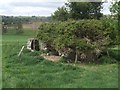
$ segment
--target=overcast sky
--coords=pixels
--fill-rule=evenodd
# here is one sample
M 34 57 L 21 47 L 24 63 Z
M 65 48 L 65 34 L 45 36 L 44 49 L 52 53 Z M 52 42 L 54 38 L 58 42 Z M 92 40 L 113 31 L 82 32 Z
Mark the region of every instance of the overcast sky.
M 15 16 L 49 16 L 56 10 L 58 9 L 56 8 L 63 6 L 66 1 L 64 0 L 50 0 L 52 1 L 48 0 L 1 0 L 0 3 L 0 15 Z M 104 3 L 103 6 L 104 7 L 102 11 L 104 14 L 110 14 L 109 10 L 110 4 L 110 2 L 106 3 Z

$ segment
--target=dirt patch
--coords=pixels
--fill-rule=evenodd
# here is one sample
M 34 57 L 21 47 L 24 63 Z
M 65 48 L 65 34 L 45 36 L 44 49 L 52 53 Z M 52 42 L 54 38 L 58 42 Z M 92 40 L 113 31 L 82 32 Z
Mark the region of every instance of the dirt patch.
M 45 59 L 50 61 L 57 62 L 59 61 L 61 57 L 59 56 L 52 55 L 48 55 L 42 54 L 41 56 L 45 58 Z

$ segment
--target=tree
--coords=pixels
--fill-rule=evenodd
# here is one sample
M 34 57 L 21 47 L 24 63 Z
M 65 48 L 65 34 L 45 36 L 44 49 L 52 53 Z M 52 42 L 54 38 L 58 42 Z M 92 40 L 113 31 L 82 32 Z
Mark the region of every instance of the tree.
M 113 13 L 111 14 L 116 14 L 120 13 L 120 0 L 119 2 L 115 1 L 117 2 L 112 3 L 112 5 L 110 9 L 110 11 Z
M 91 5 L 87 2 L 70 2 L 70 3 L 66 5 L 69 7 L 70 11 L 70 17 L 74 19 L 87 19 L 89 16 L 89 14 L 88 14 L 90 10 L 89 6 Z
M 119 2 L 115 1 L 117 2 L 112 3 L 112 5 L 110 9 L 111 14 L 112 12 L 113 18 L 117 19 L 115 18 L 117 17 L 119 23 L 120 17 L 120 0 Z M 117 24 L 120 26 L 120 23 Z
M 64 7 L 59 8 L 61 7 L 59 7 L 52 15 L 53 20 L 64 21 L 66 21 L 68 19 L 69 15 L 67 9 Z
M 120 27 L 119 29 L 120 25 L 120 1 L 117 2 L 117 1 L 113 3 L 112 4 L 112 5 L 110 9 L 111 12 L 113 17 L 112 17 L 115 21 L 116 19 L 117 25 L 116 24 L 117 35 L 116 33 L 117 38 L 117 42 L 120 42 L 120 35 L 119 37 L 120 31 Z
M 103 14 L 99 11 L 102 9 L 102 2 L 68 2 L 70 3 L 65 3 L 65 7 L 58 8 L 58 10 L 56 10 L 52 16 L 54 20 L 63 21 L 64 21 L 70 18 L 77 20 L 82 19 L 100 19 L 100 16 L 101 18 Z
M 101 4 L 102 6 L 102 2 L 71 2 L 67 4 L 66 4 L 69 8 L 70 10 L 71 18 L 76 19 L 94 19 L 92 18 L 96 19 L 100 19 L 101 16 L 102 18 L 102 13 L 100 11 L 102 7 Z
M 103 3 L 101 2 L 91 2 L 91 15 L 93 12 L 94 16 L 93 18 L 99 19 L 104 15 L 100 12 L 103 7 L 102 6 Z

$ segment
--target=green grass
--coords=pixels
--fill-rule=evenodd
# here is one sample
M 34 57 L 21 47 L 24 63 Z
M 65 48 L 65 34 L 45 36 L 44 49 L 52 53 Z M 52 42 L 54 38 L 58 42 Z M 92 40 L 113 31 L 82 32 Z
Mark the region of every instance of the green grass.
M 30 36 L 35 36 L 37 32 L 37 30 L 23 30 L 23 31 L 22 35 L 20 32 L 20 34 L 16 34 L 16 30 L 12 29 L 7 30 L 7 33 L 4 33 L 4 35 L 17 35 Z
M 18 42 L 16 41 L 21 42 L 25 42 L 27 38 L 28 40 L 29 36 L 25 36 L 17 35 L 3 35 L 2 40 L 3 38 L 3 42 Z
M 29 51 L 25 49 L 20 58 L 17 55 L 20 50 L 22 46 L 26 44 L 26 40 L 33 35 L 3 35 L 3 40 L 2 52 L 3 50 L 2 57 L 2 65 L 3 71 L 2 69 L 3 77 L 3 83 L 2 83 L 4 88 L 117 88 L 118 86 L 118 65 L 116 64 L 105 64 L 101 65 L 93 64 L 70 64 L 64 63 L 58 62 L 60 63 L 54 63 L 46 60 L 41 57 L 40 56 L 40 52 L 29 52 Z

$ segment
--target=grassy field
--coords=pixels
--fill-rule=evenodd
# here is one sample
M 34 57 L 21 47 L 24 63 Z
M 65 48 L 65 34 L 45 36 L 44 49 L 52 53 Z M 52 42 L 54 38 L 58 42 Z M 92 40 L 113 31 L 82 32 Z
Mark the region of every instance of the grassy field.
M 58 62 L 60 63 L 54 63 L 46 60 L 41 57 L 40 56 L 40 52 L 30 52 L 27 50 L 25 48 L 20 58 L 17 55 L 23 45 L 25 45 L 28 38 L 34 36 L 33 31 L 31 34 L 30 31 L 25 33 L 21 35 L 13 35 L 9 34 L 3 35 L 2 44 L 2 66 L 3 80 L 2 84 L 4 88 L 117 88 L 118 86 L 118 65 L 116 64 L 100 64 L 102 65 L 94 64 L 75 64 L 77 65 L 64 63 Z

